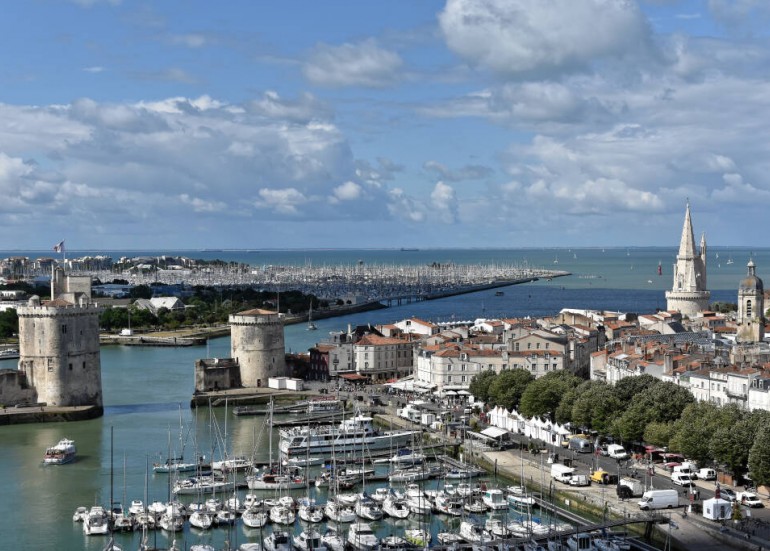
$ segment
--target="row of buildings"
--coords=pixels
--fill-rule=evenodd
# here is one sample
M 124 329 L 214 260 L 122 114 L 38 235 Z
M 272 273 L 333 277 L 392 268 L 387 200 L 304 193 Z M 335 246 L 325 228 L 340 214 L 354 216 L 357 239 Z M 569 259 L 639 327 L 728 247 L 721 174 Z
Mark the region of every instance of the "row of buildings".
M 736 402 L 748 409 L 770 409 L 770 346 L 765 342 L 764 289 L 753 262 L 749 260 L 746 277 L 738 285 L 738 312 L 728 315 L 708 311 L 710 294 L 706 286 L 706 243 L 703 237 L 697 251 L 688 204 L 675 268 L 672 290 L 666 293 L 667 311 L 643 315 L 568 309 L 548 318 L 480 319 L 467 323 L 437 324 L 414 318 L 387 325 L 350 327 L 311 348 L 307 354 L 286 361 L 282 318 L 275 311 L 249 310 L 230 316 L 231 342 L 230 358 L 203 358 L 195 364 L 195 392 L 267 386 L 268 378 L 294 376 L 312 380 L 344 379 L 382 383 L 410 377 L 414 389 L 439 393 L 467 390 L 473 377 L 486 370 L 525 369 L 538 378 L 552 371 L 567 370 L 581 376 L 614 383 L 625 377 L 646 374 L 687 386 L 698 399 L 721 404 Z M 100 307 L 92 300 L 90 276 L 66 276 L 62 267 L 52 266 L 51 301 L 34 296 L 17 309 L 20 322 L 20 357 L 18 369 L 0 372 L 0 404 L 30 401 L 62 406 L 102 405 L 98 325 Z

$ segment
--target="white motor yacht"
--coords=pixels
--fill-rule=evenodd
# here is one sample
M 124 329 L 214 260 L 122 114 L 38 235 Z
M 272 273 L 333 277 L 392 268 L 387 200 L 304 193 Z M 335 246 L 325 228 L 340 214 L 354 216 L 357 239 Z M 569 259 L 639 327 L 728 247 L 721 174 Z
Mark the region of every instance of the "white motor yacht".
M 293 543 L 295 548 L 300 551 L 327 551 L 326 547 L 322 541 L 320 533 L 312 529 L 310 530 L 303 530 L 300 534 L 293 536 Z
M 44 464 L 49 465 L 62 465 L 74 461 L 77 451 L 74 441 L 69 439 L 63 438 L 55 445 L 46 449 L 44 457 Z
M 482 500 L 489 509 L 496 510 L 504 510 L 508 508 L 508 503 L 502 490 L 495 488 L 488 488 L 482 497 Z
M 83 522 L 88 513 L 88 508 L 80 506 L 82 507 L 77 507 L 74 513 L 72 518 L 73 522 Z
M 83 532 L 87 535 L 103 535 L 109 533 L 109 526 L 108 515 L 102 506 L 92 506 L 89 510 L 83 521 Z
M 373 500 L 381 504 L 391 495 L 391 490 L 387 487 L 381 487 L 376 489 L 370 496 Z
M 129 509 L 129 513 L 133 515 L 138 515 L 144 512 L 144 504 L 142 500 L 132 500 Z
M 373 551 L 379 544 L 379 540 L 376 536 L 370 525 L 366 523 L 353 523 L 349 529 L 347 541 L 356 551 Z
M 492 535 L 484 528 L 484 526 L 478 523 L 469 521 L 463 521 L 460 525 L 460 536 L 469 543 L 474 544 L 487 542 L 491 542 L 493 539 Z
M 494 539 L 508 539 L 514 536 L 514 532 L 505 525 L 502 520 L 494 518 L 490 518 L 485 521 L 485 529 L 493 535 Z
M 272 533 L 263 539 L 263 546 L 266 551 L 291 551 L 292 547 L 291 539 L 289 534 L 290 533 L 284 530 L 274 530 Z
M 417 484 L 409 484 L 406 491 L 406 505 L 413 514 L 426 515 L 431 513 L 432 507 L 430 502 L 425 494 Z

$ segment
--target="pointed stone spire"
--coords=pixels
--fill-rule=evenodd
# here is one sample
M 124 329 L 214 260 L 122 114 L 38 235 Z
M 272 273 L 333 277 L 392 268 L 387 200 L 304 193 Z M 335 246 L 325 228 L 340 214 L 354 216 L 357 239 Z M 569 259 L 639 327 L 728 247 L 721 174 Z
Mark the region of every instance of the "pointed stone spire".
M 695 255 L 695 249 L 694 234 L 692 226 L 689 201 L 687 202 L 686 214 L 681 237 L 678 256 L 681 258 L 693 258 Z

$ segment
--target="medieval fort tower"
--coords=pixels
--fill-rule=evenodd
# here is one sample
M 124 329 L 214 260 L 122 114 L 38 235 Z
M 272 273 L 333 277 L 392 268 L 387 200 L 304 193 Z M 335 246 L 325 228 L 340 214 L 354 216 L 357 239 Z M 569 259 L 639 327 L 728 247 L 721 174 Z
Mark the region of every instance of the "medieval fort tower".
M 37 400 L 51 406 L 103 406 L 99 340 L 99 317 L 102 309 L 91 301 L 91 276 L 65 276 L 62 268 L 58 267 L 53 270 L 51 285 L 51 301 L 42 301 L 36 296 L 31 297 L 27 305 L 18 309 L 20 350 L 19 369 L 24 372 L 28 382 L 37 391 Z
M 684 224 L 681 236 L 679 250 L 674 268 L 673 289 L 666 292 L 667 306 L 667 311 L 678 311 L 684 316 L 691 317 L 697 313 L 708 310 L 709 306 L 710 293 L 707 289 L 706 266 L 706 246 L 705 235 L 701 237 L 700 251 L 696 252 L 695 242 L 690 213 L 689 202 L 687 205 Z
M 251 309 L 230 316 L 229 321 L 231 328 L 231 357 L 237 361 L 240 366 L 240 377 L 243 387 L 256 387 L 267 386 L 268 378 L 286 376 L 287 372 L 285 357 L 284 328 L 277 312 L 259 309 Z

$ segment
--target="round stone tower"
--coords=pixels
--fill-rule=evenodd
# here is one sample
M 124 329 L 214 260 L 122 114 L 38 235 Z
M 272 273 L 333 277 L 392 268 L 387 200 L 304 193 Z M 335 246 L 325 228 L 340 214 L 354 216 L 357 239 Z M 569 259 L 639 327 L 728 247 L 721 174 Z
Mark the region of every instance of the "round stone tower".
M 256 387 L 267 386 L 269 377 L 287 376 L 287 371 L 285 359 L 284 328 L 277 312 L 259 309 L 240 312 L 230 316 L 229 321 L 231 328 L 231 357 L 237 360 L 240 366 L 241 381 L 244 387 Z
M 761 342 L 764 337 L 764 296 L 763 281 L 755 275 L 755 263 L 751 259 L 747 266 L 747 275 L 740 283 L 738 293 L 737 331 L 736 340 L 740 342 Z
M 31 297 L 27 305 L 18 308 L 20 356 L 19 367 L 25 374 L 30 385 L 36 389 L 38 401 L 51 406 L 103 406 L 102 395 L 99 332 L 99 319 L 101 308 L 89 302 L 88 297 L 82 295 L 77 302 L 70 302 L 61 298 L 41 303 L 38 296 Z

